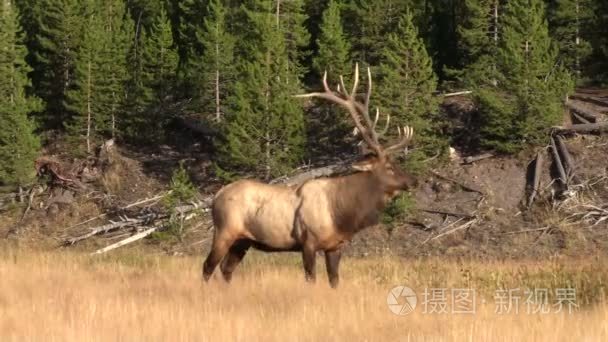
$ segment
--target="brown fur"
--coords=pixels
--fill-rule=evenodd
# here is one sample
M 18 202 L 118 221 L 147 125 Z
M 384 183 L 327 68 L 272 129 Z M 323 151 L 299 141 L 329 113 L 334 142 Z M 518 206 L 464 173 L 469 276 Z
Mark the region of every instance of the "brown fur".
M 222 270 L 225 279 L 229 282 L 232 273 L 250 247 L 266 251 L 302 251 L 306 276 L 308 280 L 314 281 L 314 257 L 316 252 L 321 250 L 326 252 L 326 263 L 330 277 L 330 284 L 335 287 L 338 283 L 338 269 L 340 249 L 347 242 L 360 230 L 377 223 L 379 214 L 389 200 L 401 190 L 405 190 L 413 184 L 414 179 L 400 170 L 389 161 L 372 157 L 356 166 L 367 171 L 341 177 L 316 179 L 306 182 L 297 188 L 265 184 L 250 180 L 242 180 L 230 184 L 219 191 L 214 200 L 212 211 L 215 229 L 212 249 L 204 264 L 203 275 L 205 280 L 209 279 L 216 265 L 223 259 Z

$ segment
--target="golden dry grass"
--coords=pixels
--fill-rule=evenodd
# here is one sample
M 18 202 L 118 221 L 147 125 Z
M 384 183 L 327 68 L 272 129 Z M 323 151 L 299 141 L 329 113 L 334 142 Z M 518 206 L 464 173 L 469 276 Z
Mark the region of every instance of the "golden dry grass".
M 331 341 L 335 340 L 370 341 L 608 341 L 608 307 L 601 296 L 606 277 L 605 268 L 593 268 L 597 261 L 531 264 L 462 262 L 443 262 L 439 260 L 405 261 L 389 258 L 366 260 L 344 259 L 341 288 L 330 290 L 319 262 L 317 285 L 304 284 L 298 257 L 285 255 L 267 256 L 253 255 L 236 271 L 234 282 L 228 286 L 217 277 L 209 284 L 200 284 L 200 259 L 185 257 L 146 256 L 141 253 L 128 252 L 103 258 L 67 253 L 28 253 L 20 251 L 0 252 L 0 341 L 247 341 L 268 340 Z M 562 280 L 582 289 L 580 308 L 575 314 L 495 314 L 493 304 L 479 305 L 474 315 L 424 314 L 420 308 L 406 316 L 393 315 L 386 307 L 387 292 L 395 285 L 406 284 L 414 288 L 463 286 L 463 281 L 480 289 L 478 295 L 489 299 L 493 287 L 520 282 L 545 286 L 558 286 Z

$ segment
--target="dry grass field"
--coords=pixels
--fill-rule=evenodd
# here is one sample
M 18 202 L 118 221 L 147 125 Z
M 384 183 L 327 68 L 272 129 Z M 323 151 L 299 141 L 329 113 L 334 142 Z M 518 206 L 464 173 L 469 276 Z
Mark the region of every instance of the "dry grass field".
M 0 253 L 0 341 L 336 341 L 608 341 L 608 306 L 604 297 L 608 272 L 605 260 L 595 259 L 572 261 L 553 260 L 540 263 L 482 263 L 478 261 L 447 262 L 439 260 L 404 261 L 394 258 L 348 259 L 343 260 L 342 281 L 339 290 L 330 290 L 319 257 L 318 280 L 316 286 L 304 283 L 298 255 L 279 255 L 269 256 L 253 253 L 237 271 L 232 285 L 225 285 L 217 274 L 210 284 L 200 284 L 200 258 L 156 256 L 129 251 L 101 258 L 64 252 L 45 253 L 5 250 Z M 527 314 L 522 298 L 519 313 L 496 313 L 495 290 L 516 288 L 548 288 L 550 293 L 561 287 L 576 288 L 576 309 L 572 312 Z M 424 313 L 421 294 L 424 288 L 475 288 L 477 305 L 474 314 Z M 386 300 L 390 288 L 399 284 L 409 286 L 418 293 L 418 306 L 414 312 L 399 317 L 388 310 Z

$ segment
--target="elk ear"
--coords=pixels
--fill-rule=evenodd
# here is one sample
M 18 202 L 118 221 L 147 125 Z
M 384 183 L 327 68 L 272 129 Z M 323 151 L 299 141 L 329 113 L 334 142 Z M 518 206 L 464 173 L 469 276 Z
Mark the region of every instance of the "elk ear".
M 353 163 L 351 167 L 355 170 L 360 171 L 371 171 L 376 163 L 378 162 L 378 158 L 374 156 L 375 157 L 369 157 L 364 159 L 364 160 L 354 163 Z

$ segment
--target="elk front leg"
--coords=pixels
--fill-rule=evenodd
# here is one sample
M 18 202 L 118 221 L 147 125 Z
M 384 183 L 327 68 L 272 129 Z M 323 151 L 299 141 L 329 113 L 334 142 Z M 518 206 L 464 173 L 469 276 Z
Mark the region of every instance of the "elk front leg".
M 325 251 L 325 260 L 329 283 L 332 288 L 337 288 L 339 281 L 339 265 L 341 257 L 341 250 L 335 250 L 331 251 Z
M 314 247 L 305 243 L 302 250 L 304 267 L 305 273 L 305 278 L 307 282 L 314 283 L 316 280 L 315 268 L 316 262 L 316 251 Z

